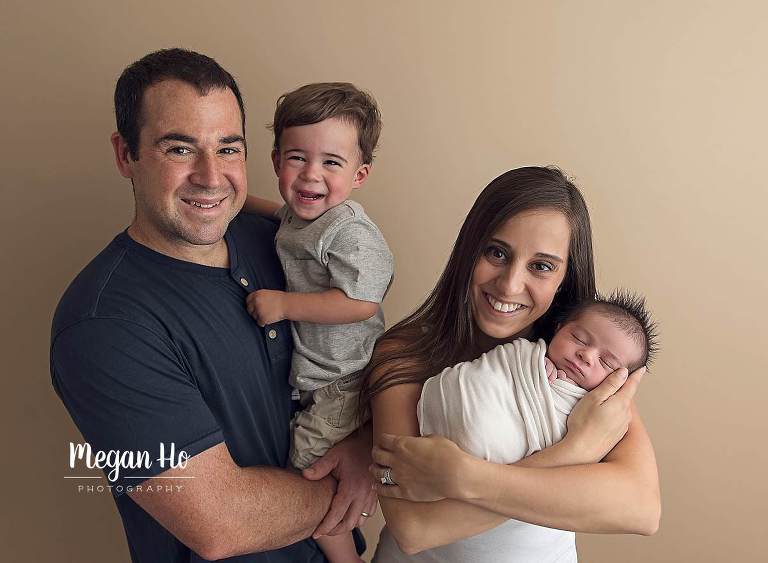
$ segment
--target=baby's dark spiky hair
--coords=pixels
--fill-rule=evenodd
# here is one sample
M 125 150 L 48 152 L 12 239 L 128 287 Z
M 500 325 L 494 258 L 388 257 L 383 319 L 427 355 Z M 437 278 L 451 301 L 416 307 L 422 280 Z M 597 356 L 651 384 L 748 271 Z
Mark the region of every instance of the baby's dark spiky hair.
M 635 365 L 627 366 L 630 372 L 642 366 L 647 366 L 652 363 L 659 349 L 658 336 L 658 325 L 652 318 L 646 306 L 645 298 L 639 294 L 623 289 L 616 289 L 607 296 L 598 294 L 594 299 L 585 300 L 568 309 L 561 318 L 560 325 L 578 319 L 585 311 L 594 309 L 606 314 L 610 320 L 623 330 L 641 346 L 642 354 L 639 362 Z

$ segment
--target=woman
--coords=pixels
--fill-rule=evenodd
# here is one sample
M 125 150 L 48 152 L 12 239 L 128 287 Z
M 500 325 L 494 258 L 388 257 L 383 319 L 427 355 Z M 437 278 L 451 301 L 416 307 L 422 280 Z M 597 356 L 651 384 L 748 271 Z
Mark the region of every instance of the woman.
M 382 336 L 366 374 L 361 401 L 373 410 L 375 476 L 388 482 L 378 490 L 387 526 L 383 532 L 375 560 L 383 562 L 407 560 L 440 561 L 517 561 L 576 560 L 573 535 L 539 527 L 578 531 L 651 534 L 657 529 L 660 509 L 657 472 L 651 443 L 631 401 L 644 368 L 628 377 L 625 370 L 614 373 L 577 405 L 568 420 L 568 433 L 562 441 L 515 464 L 500 465 L 473 458 L 442 437 L 410 438 L 418 435 L 416 408 L 423 382 L 446 367 L 475 358 L 499 344 L 521 337 L 551 339 L 559 312 L 569 304 L 596 294 L 589 215 L 580 193 L 557 169 L 530 167 L 509 171 L 491 182 L 479 196 L 464 222 L 445 270 L 425 304 Z

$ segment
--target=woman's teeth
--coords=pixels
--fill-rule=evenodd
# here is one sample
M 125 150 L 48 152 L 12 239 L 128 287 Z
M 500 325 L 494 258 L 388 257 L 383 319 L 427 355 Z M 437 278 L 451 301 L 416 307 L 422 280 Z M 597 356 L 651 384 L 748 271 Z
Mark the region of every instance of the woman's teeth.
M 491 296 L 486 293 L 487 300 L 494 310 L 501 312 L 512 312 L 520 309 L 524 307 L 524 305 L 515 303 L 506 303 L 498 301 Z

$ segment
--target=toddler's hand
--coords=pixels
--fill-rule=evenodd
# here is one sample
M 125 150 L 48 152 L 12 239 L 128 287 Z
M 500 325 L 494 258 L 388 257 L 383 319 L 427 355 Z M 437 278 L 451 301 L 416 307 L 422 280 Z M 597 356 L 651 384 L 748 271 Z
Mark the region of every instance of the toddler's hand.
M 275 290 L 262 289 L 253 292 L 248 295 L 246 299 L 247 310 L 256 321 L 261 326 L 278 322 L 286 318 L 285 309 L 285 300 L 286 292 Z

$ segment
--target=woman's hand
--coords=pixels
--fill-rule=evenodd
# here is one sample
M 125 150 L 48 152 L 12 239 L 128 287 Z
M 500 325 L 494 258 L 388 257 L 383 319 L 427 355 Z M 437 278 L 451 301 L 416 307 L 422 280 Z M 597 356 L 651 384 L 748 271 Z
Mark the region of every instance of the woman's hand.
M 603 459 L 626 434 L 631 417 L 630 407 L 633 399 L 646 368 L 642 367 L 627 377 L 627 369 L 622 368 L 612 373 L 596 388 L 591 391 L 578 402 L 567 419 L 568 432 L 565 438 L 582 457 L 579 463 L 594 463 Z
M 470 456 L 461 450 L 454 442 L 439 436 L 417 437 L 382 434 L 378 445 L 373 448 L 372 456 L 375 464 L 370 467 L 377 482 L 376 488 L 380 496 L 424 502 L 457 497 L 463 466 Z M 390 477 L 397 485 L 387 485 L 380 483 L 386 468 L 390 468 Z

